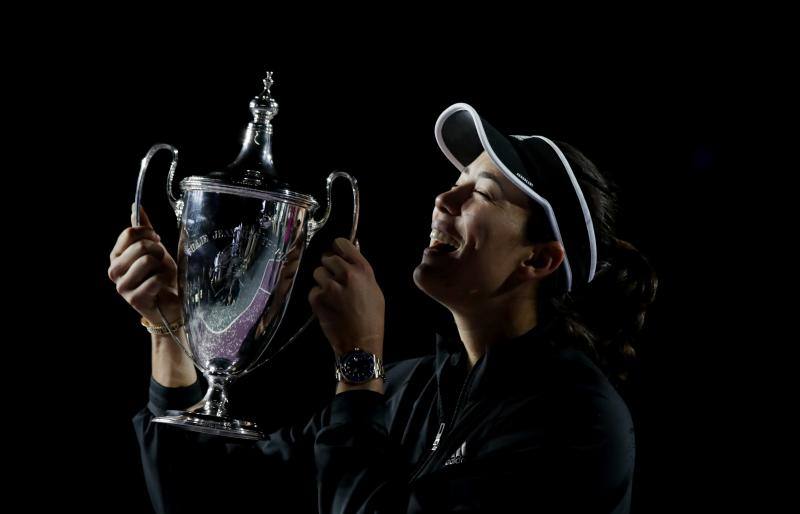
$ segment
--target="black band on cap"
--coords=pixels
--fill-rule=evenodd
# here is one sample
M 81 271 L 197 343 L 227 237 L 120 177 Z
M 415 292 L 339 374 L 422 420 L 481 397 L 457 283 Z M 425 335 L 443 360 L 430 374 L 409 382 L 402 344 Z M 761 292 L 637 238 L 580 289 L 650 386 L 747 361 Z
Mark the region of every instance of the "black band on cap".
M 544 140 L 534 137 L 522 140 L 512 137 L 509 139 L 523 162 L 525 168 L 532 176 L 528 178 L 534 185 L 534 189 L 550 203 L 559 225 L 562 242 L 569 258 L 574 281 L 586 283 L 589 273 L 591 252 L 587 229 L 581 205 L 571 180 L 560 158 L 552 147 Z

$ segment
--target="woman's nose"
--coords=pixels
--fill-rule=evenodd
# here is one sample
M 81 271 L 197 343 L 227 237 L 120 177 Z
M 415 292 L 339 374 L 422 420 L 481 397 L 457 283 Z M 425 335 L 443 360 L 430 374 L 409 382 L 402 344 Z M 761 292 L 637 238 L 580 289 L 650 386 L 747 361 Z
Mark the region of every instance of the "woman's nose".
M 456 215 L 460 212 L 460 208 L 464 198 L 464 187 L 454 186 L 453 188 L 438 195 L 435 200 L 435 207 L 442 211 L 452 215 Z

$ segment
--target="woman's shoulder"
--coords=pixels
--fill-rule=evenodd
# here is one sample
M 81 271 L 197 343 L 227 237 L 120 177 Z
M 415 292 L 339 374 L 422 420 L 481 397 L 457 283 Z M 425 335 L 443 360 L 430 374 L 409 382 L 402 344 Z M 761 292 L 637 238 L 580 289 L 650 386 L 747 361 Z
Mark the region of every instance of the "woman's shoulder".
M 581 350 L 570 348 L 562 348 L 554 352 L 544 365 L 538 368 L 536 380 L 526 380 L 523 376 L 512 383 L 519 385 L 499 399 L 497 423 L 501 426 L 536 428 L 537 434 L 540 430 L 574 440 L 584 440 L 599 437 L 607 438 L 612 442 L 626 446 L 633 445 L 633 421 L 627 403 L 599 367 Z
M 595 436 L 600 433 L 609 438 L 616 439 L 615 443 L 627 446 L 634 444 L 634 427 L 632 417 L 626 401 L 604 373 L 584 352 L 576 349 L 566 349 L 561 352 L 554 371 L 553 386 L 554 404 L 558 414 L 557 418 L 563 421 L 564 435 L 574 435 L 576 429 L 592 432 Z

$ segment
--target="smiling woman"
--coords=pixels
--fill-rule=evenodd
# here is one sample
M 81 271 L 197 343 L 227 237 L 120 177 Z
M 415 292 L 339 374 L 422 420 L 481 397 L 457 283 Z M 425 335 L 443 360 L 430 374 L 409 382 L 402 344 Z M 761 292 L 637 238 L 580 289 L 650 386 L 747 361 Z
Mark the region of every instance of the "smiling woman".
M 536 248 L 526 240 L 525 231 L 530 212 L 525 194 L 510 182 L 488 156 L 484 150 L 477 158 L 464 168 L 455 186 L 437 197 L 432 218 L 432 227 L 436 234 L 445 234 L 449 241 L 457 241 L 455 250 L 447 253 L 430 248 L 425 251 L 423 259 L 414 272 L 414 282 L 421 290 L 447 307 L 452 312 L 473 364 L 493 340 L 512 337 L 536 325 L 536 309 L 532 302 L 538 281 L 557 269 L 565 256 L 559 244 L 543 244 Z M 530 266 L 534 253 L 544 266 Z M 493 320 L 494 313 L 503 316 L 503 320 Z M 470 326 L 471 320 L 478 322 L 478 327 Z
M 417 287 L 451 312 L 458 337 L 437 336 L 435 354 L 382 365 L 385 300 L 369 262 L 351 242 L 339 238 L 314 272 L 316 284 L 308 299 L 336 356 L 338 384 L 331 402 L 304 424 L 283 428 L 256 442 L 236 442 L 189 433 L 176 433 L 172 427 L 151 422 L 155 416 L 193 404 L 202 396 L 199 384 L 182 373 L 180 387 L 167 387 L 156 378 L 169 375 L 169 358 L 155 361 L 148 405 L 134 419 L 151 499 L 159 512 L 260 507 L 293 512 L 572 512 L 627 513 L 630 509 L 635 458 L 634 426 L 628 407 L 611 380 L 622 375 L 648 306 L 654 299 L 658 281 L 648 262 L 633 246 L 615 237 L 616 189 L 577 149 L 541 136 L 505 136 L 484 121 L 470 105 L 457 104 L 443 111 L 434 130 L 439 147 L 460 172 L 453 187 L 437 196 L 432 213 L 431 240 L 412 276 Z M 215 476 L 214 486 L 230 495 L 197 494 L 196 469 L 212 460 L 226 472 Z M 170 263 L 162 249 L 151 244 L 162 262 Z M 184 364 L 176 354 L 175 369 Z

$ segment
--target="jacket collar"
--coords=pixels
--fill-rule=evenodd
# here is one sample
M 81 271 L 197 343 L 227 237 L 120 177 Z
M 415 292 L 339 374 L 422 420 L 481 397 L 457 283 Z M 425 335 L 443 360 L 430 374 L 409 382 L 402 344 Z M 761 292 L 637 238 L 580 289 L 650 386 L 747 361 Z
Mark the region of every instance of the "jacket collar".
M 547 364 L 557 353 L 552 334 L 555 319 L 535 325 L 525 333 L 511 339 L 490 346 L 471 371 L 472 377 L 465 392 L 466 398 L 461 400 L 475 401 L 483 397 L 497 394 L 506 395 L 511 391 L 521 388 L 526 389 L 538 383 L 543 376 Z M 464 346 L 457 334 L 448 335 L 439 330 L 436 334 L 436 352 L 435 356 L 440 414 L 449 413 L 454 409 L 457 398 L 468 375 L 468 359 Z

